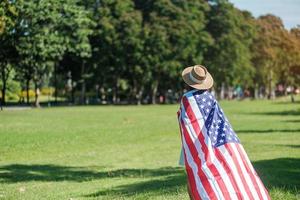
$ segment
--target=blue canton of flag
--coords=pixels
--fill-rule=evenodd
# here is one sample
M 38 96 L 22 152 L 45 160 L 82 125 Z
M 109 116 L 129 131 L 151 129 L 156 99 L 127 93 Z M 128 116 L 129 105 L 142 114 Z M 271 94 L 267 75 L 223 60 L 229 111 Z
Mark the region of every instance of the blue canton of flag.
M 199 90 L 192 94 L 195 98 L 200 111 L 204 118 L 205 124 L 205 129 L 203 129 L 209 137 L 211 140 L 213 146 L 216 147 L 228 143 L 240 143 L 239 139 L 238 138 L 231 125 L 216 101 L 210 93 L 206 91 L 201 91 Z

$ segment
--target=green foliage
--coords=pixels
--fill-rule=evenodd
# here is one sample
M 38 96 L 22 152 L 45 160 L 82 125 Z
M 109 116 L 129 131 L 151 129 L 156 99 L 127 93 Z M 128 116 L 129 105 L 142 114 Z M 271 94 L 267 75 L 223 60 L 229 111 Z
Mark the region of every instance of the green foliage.
M 87 92 L 99 93 L 96 88 L 102 91 L 112 91 L 114 102 L 125 99 L 139 104 L 143 98 L 152 98 L 153 104 L 159 95 L 166 94 L 170 89 L 178 94 L 182 92 L 183 84 L 180 74 L 184 67 L 196 64 L 202 64 L 208 67 L 215 80 L 215 88 L 218 92 L 222 85 L 229 86 L 240 85 L 244 88 L 254 89 L 259 86 L 268 87 L 270 91 L 276 84 L 281 83 L 285 86 L 299 84 L 300 40 L 298 28 L 288 31 L 284 28 L 280 19 L 274 16 L 268 15 L 255 19 L 249 12 L 237 10 L 228 0 L 197 0 L 193 1 L 163 0 L 154 1 L 150 0 L 89 0 L 85 1 L 75 0 L 20 0 L 16 1 L 2 0 L 0 5 L 0 65 L 3 90 L 7 90 L 4 83 L 10 72 L 9 65 L 15 69 L 18 79 L 22 85 L 29 85 L 32 81 L 37 89 L 43 86 L 51 86 L 58 87 L 56 91 L 62 91 L 67 83 L 73 85 L 67 90 L 73 94 L 81 89 L 82 103 Z
M 7 86 L 6 96 L 7 100 L 18 100 L 19 98 L 18 94 L 19 94 L 21 90 L 21 86 L 19 81 L 15 80 L 16 74 L 16 73 L 12 68 L 12 70 L 9 74 L 8 78 L 7 79 Z M 4 87 L 3 86 L 3 84 L 1 81 L 0 83 L 0 88 Z M 2 92 L 0 92 L 0 97 L 3 97 Z
M 18 14 L 15 7 L 14 2 L 15 1 L 3 0 L 0 3 L 0 37 L 3 37 L 3 34 L 9 34 L 12 30 L 12 28 L 15 24 L 15 18 Z
M 251 62 L 252 54 L 250 48 L 255 35 L 255 29 L 254 20 L 249 13 L 240 11 L 231 4 L 226 1 L 218 1 L 211 5 L 211 9 L 208 15 L 209 20 L 208 29 L 214 39 L 214 43 L 210 48 L 207 54 L 206 61 L 211 69 L 216 81 L 216 84 L 220 86 L 222 82 L 228 85 L 242 84 L 251 87 L 254 73 L 254 69 Z

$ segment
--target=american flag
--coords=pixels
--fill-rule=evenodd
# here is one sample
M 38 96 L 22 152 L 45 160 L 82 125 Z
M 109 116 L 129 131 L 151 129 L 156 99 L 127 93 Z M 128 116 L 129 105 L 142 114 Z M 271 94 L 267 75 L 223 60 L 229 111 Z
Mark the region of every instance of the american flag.
M 245 151 L 231 125 L 214 97 L 210 92 L 201 90 L 193 90 L 184 94 L 181 100 L 180 108 L 177 114 L 179 122 L 186 169 L 192 195 L 194 200 L 203 199 L 209 199 L 213 200 L 218 199 L 223 200 L 246 199 L 244 200 L 270 199 L 269 195 L 262 182 L 255 171 Z

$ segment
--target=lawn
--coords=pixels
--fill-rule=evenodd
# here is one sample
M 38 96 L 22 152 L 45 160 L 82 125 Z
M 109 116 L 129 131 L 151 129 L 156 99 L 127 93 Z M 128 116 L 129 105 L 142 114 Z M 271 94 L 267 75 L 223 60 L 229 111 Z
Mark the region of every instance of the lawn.
M 42 199 L 64 199 L 68 200 L 87 199 L 136 199 L 167 200 L 188 199 L 186 191 L 186 179 L 184 169 L 177 165 L 180 151 L 180 138 L 176 114 L 179 105 L 164 105 L 160 106 L 93 106 L 48 108 L 25 110 L 7 110 L 0 113 L 0 199 L 23 199 L 27 200 Z M 221 105 L 242 142 L 257 171 L 270 192 L 272 199 L 300 199 L 300 102 L 295 104 L 276 101 L 223 101 Z

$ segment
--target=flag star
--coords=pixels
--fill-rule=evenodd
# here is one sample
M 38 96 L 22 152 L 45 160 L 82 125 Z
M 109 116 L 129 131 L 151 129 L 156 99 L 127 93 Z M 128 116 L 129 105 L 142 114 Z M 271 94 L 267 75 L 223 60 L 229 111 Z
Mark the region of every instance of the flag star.
M 206 99 L 204 98 L 201 99 L 203 100 L 201 101 L 206 102 Z
M 228 130 L 224 127 L 223 130 L 224 131 Z
M 203 109 L 205 106 L 203 105 L 199 106 Z
M 226 135 L 223 133 L 220 135 L 224 137 Z
M 206 112 L 209 112 L 209 109 L 207 107 Z
M 219 122 L 217 123 L 221 123 L 223 121 L 219 120 L 216 120 Z
M 211 106 L 211 102 L 209 100 L 207 104 L 210 106 Z
M 216 128 L 217 129 L 221 128 L 217 125 Z
M 222 139 L 220 139 L 220 143 L 224 142 L 224 140 Z

